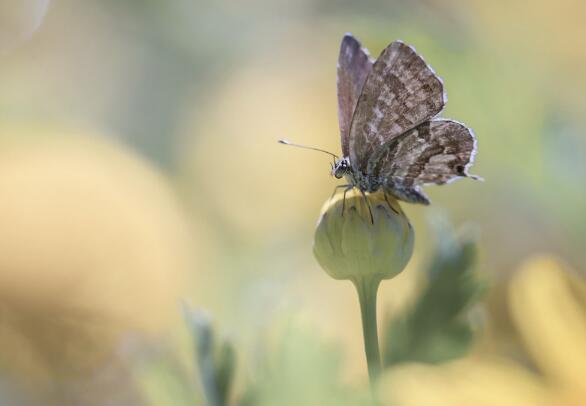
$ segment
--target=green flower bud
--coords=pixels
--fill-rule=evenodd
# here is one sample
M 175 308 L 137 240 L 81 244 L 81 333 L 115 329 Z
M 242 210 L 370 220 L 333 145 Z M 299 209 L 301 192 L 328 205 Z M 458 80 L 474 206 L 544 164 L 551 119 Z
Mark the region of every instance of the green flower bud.
M 382 193 L 368 194 L 367 199 L 372 210 L 373 222 L 370 216 L 369 209 L 363 196 L 357 191 L 347 193 L 344 212 L 342 216 L 343 195 L 339 194 L 324 205 L 315 234 L 313 251 L 316 258 L 323 269 L 334 279 L 357 281 L 366 279 L 379 282 L 384 279 L 390 279 L 402 271 L 410 259 L 413 251 L 414 239 L 414 231 L 406 216 L 395 199 L 388 195 L 387 200 Z
M 376 309 L 377 290 L 382 279 L 390 279 L 402 271 L 411 257 L 414 243 L 414 231 L 396 200 L 381 193 L 368 195 L 365 199 L 357 190 L 347 194 L 346 199 L 340 194 L 326 203 L 316 229 L 314 241 L 314 255 L 324 270 L 335 279 L 350 280 L 355 285 L 360 303 L 365 352 L 371 384 L 375 382 L 381 371 L 381 364 L 378 340 Z

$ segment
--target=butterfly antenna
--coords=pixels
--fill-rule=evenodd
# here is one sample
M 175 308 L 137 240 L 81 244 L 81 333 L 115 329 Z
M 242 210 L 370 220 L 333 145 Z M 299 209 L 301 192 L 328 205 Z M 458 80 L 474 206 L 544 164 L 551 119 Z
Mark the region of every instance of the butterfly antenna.
M 318 148 L 299 144 L 291 143 L 291 142 L 287 140 L 282 139 L 277 141 L 282 144 L 301 148 L 313 150 L 325 153 L 331 155 L 336 159 L 340 158 L 338 156 L 328 151 Z

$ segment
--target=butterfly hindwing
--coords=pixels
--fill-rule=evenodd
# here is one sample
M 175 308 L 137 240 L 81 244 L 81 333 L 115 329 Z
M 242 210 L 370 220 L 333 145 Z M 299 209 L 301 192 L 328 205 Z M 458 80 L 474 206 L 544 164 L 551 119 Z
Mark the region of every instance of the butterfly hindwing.
M 394 194 L 400 199 L 417 203 L 429 203 L 418 186 L 428 184 L 444 184 L 456 179 L 470 176 L 467 171 L 472 164 L 476 150 L 476 141 L 474 135 L 470 129 L 458 122 L 446 119 L 435 119 L 422 124 L 383 147 L 384 151 L 378 151 L 375 155 L 379 156 L 379 164 L 373 167 L 371 176 L 376 177 L 385 190 Z
M 414 49 L 399 41 L 395 41 L 384 50 L 374 64 L 371 72 L 367 78 L 358 101 L 350 127 L 349 144 L 349 156 L 354 171 L 366 172 L 369 159 L 376 150 L 387 142 L 437 115 L 445 105 L 445 99 L 442 82 Z
M 349 137 L 350 125 L 358 99 L 361 93 L 364 84 L 368 75 L 372 69 L 372 62 L 367 51 L 361 47 L 361 44 L 350 34 L 346 34 L 341 43 L 337 69 L 338 114 L 341 138 L 342 150 L 344 156 L 348 156 L 349 152 Z

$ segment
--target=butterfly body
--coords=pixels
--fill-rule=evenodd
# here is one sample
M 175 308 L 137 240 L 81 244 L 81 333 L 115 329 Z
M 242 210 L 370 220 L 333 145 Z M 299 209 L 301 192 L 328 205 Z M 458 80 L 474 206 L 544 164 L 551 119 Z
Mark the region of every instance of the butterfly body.
M 476 149 L 476 140 L 471 130 L 458 121 L 436 118 L 446 104 L 443 83 L 430 66 L 426 64 L 413 48 L 400 41 L 393 42 L 383 51 L 377 60 L 372 60 L 368 53 L 352 35 L 346 34 L 342 40 L 337 70 L 339 117 L 343 158 L 336 160 L 331 174 L 339 179 L 346 176 L 350 187 L 356 187 L 362 192 L 375 192 L 381 190 L 401 200 L 413 203 L 429 204 L 429 200 L 420 187 L 426 184 L 444 184 L 463 177 L 475 177 L 467 172 L 473 161 Z
M 356 187 L 363 191 L 371 193 L 377 191 L 380 187 L 380 182 L 375 177 L 369 176 L 358 171 L 354 171 L 350 163 L 350 157 L 343 157 L 336 160 L 331 174 L 338 179 L 345 178 L 352 187 Z

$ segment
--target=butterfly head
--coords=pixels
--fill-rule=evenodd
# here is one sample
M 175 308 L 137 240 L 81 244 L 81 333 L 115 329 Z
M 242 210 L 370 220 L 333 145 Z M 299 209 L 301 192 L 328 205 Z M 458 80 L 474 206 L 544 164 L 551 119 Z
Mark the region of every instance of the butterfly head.
M 340 179 L 344 177 L 350 170 L 351 169 L 350 164 L 349 158 L 348 157 L 344 157 L 342 158 L 336 159 L 332 172 L 332 174 L 335 178 Z

